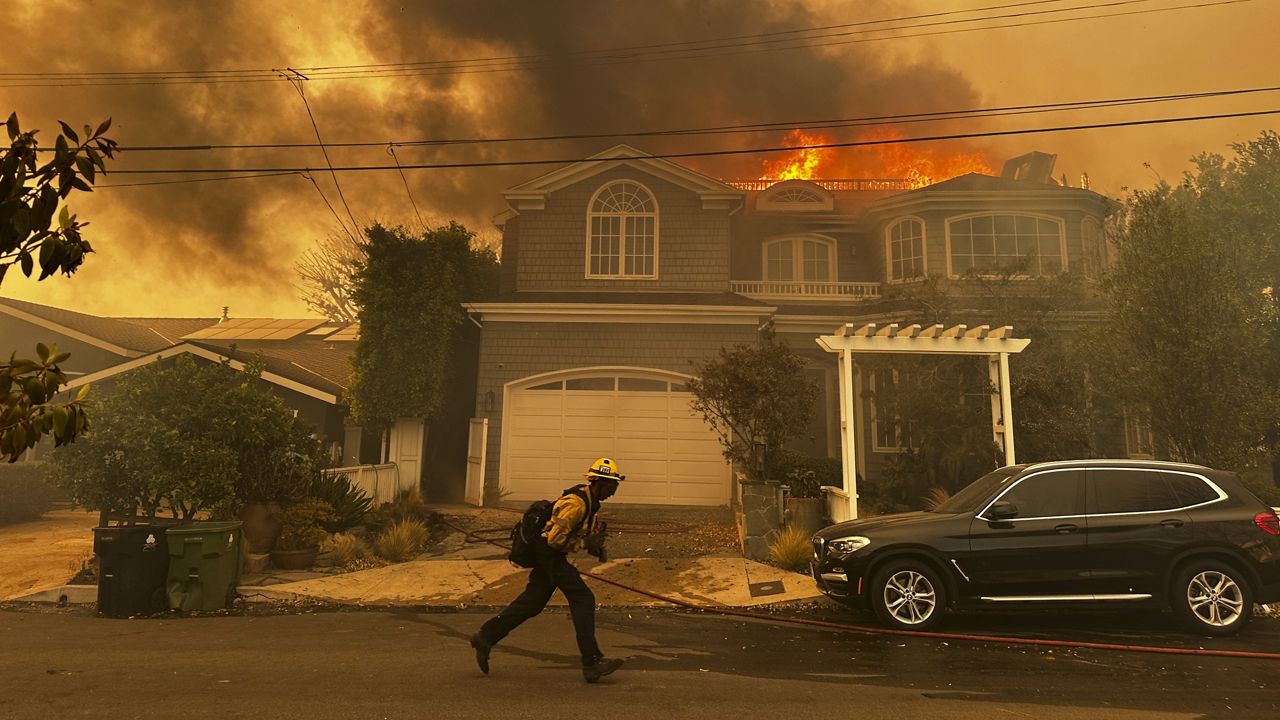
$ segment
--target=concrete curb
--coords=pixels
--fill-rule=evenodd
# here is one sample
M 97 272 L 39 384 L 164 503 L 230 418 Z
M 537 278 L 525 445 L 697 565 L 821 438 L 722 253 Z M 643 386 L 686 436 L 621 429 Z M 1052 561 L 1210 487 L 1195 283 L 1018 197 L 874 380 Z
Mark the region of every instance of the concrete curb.
M 52 603 L 57 604 L 92 604 L 97 602 L 97 585 L 58 585 L 35 591 L 25 595 L 8 598 L 4 602 Z

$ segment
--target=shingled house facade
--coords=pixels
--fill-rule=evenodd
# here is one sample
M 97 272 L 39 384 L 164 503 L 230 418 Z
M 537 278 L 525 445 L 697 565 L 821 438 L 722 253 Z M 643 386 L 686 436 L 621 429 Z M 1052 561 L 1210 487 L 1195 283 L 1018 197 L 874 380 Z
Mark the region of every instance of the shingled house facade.
M 899 322 L 902 313 L 883 300 L 889 288 L 935 277 L 961 284 L 970 268 L 979 273 L 1021 259 L 1029 277 L 1076 269 L 1092 275 L 1107 263 L 1101 224 L 1114 203 L 1089 189 L 1065 187 L 1048 179 L 1053 157 L 1034 153 L 1007 167 L 1003 177 L 972 174 L 917 189 L 895 181 L 803 181 L 726 183 L 623 145 L 514 187 L 504 194 L 509 209 L 494 219 L 503 234 L 500 294 L 467 307 L 480 332 L 476 417 L 488 420 L 485 487 L 503 490 L 512 501 L 554 496 L 598 455 L 615 455 L 629 476 L 617 501 L 646 504 L 721 505 L 731 502 L 734 490 L 715 435 L 690 409 L 686 383 L 694 369 L 726 346 L 753 342 L 768 324 L 805 356 L 821 391 L 813 423 L 795 449 L 817 456 L 840 457 L 835 363 L 814 341 L 844 323 Z M 860 396 L 857 409 L 865 429 L 859 473 L 874 483 L 878 455 L 896 452 L 877 431 L 872 402 Z

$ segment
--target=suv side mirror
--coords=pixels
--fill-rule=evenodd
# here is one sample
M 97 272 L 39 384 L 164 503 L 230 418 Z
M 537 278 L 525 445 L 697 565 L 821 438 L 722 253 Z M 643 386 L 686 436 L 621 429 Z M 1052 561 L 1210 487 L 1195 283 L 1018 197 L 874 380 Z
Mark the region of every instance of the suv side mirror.
M 1018 508 L 1012 503 L 1005 501 L 999 501 L 992 504 L 985 513 L 986 518 L 992 521 L 999 521 L 1008 520 L 1017 517 L 1019 513 Z

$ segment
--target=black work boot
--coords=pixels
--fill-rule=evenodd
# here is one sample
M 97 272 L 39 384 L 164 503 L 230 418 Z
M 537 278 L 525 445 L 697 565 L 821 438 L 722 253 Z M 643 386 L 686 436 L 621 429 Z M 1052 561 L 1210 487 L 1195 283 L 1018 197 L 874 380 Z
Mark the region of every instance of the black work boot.
M 477 633 L 471 637 L 470 642 L 471 647 L 475 649 L 476 661 L 479 668 L 485 675 L 489 674 L 489 658 L 492 646 Z
M 623 665 L 624 661 L 620 659 L 609 659 L 601 657 L 590 663 L 584 663 L 583 668 L 584 679 L 589 683 L 596 683 L 602 678 L 613 673 Z

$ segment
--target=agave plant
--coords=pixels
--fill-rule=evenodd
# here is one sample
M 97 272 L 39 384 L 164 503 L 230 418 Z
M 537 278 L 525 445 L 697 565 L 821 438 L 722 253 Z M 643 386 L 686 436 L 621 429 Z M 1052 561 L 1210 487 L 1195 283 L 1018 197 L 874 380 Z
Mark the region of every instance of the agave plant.
M 371 498 L 362 490 L 354 486 L 344 474 L 323 474 L 313 479 L 310 496 L 326 502 L 332 509 L 333 520 L 323 523 L 328 532 L 344 532 L 361 524 L 371 505 Z

